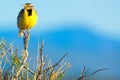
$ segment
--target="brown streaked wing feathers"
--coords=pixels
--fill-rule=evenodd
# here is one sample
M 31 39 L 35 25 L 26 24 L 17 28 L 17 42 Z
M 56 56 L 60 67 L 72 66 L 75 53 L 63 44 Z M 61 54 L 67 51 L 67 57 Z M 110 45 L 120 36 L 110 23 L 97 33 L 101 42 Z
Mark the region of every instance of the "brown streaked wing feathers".
M 22 8 L 17 17 L 17 25 L 19 29 L 19 22 L 24 12 L 24 8 L 23 10 Z

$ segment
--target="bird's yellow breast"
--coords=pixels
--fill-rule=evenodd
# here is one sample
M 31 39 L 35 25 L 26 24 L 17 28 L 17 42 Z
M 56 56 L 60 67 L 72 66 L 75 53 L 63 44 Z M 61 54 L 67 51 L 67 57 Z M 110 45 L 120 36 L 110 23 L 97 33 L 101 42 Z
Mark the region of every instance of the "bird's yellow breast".
M 30 29 L 35 26 L 35 25 L 37 21 L 37 14 L 35 10 L 33 9 L 31 9 L 30 13 L 29 11 L 24 9 L 25 10 L 21 13 L 23 14 L 19 14 L 18 24 L 18 28 L 23 29 Z

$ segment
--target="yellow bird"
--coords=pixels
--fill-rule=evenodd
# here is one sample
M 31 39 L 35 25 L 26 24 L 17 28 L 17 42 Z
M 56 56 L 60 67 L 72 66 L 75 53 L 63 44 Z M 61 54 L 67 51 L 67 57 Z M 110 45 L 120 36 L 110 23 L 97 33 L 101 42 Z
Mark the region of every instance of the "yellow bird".
M 22 36 L 23 35 L 25 30 L 28 30 L 34 27 L 37 22 L 38 17 L 35 9 L 34 8 L 33 4 L 29 3 L 25 3 L 27 4 L 24 4 L 24 8 L 22 9 L 21 10 L 18 15 L 17 20 L 17 25 L 19 29 L 19 36 Z

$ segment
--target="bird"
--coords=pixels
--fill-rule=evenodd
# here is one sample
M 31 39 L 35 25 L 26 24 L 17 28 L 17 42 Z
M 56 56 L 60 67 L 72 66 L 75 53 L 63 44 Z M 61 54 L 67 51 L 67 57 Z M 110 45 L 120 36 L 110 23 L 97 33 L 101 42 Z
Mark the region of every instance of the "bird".
M 25 3 L 24 6 L 24 8 L 20 10 L 20 11 L 17 17 L 17 26 L 19 29 L 19 34 L 18 34 L 20 37 L 24 35 L 24 31 L 27 30 L 29 30 L 35 26 L 37 22 L 38 18 L 36 10 L 34 9 L 34 5 L 31 3 Z

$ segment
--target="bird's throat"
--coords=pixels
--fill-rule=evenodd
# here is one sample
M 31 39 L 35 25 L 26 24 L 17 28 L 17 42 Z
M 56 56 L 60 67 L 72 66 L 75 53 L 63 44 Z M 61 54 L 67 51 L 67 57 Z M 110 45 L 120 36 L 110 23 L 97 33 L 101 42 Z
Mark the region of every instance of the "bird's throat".
M 27 12 L 28 12 L 28 16 L 31 16 L 32 14 L 32 9 L 28 9 Z

